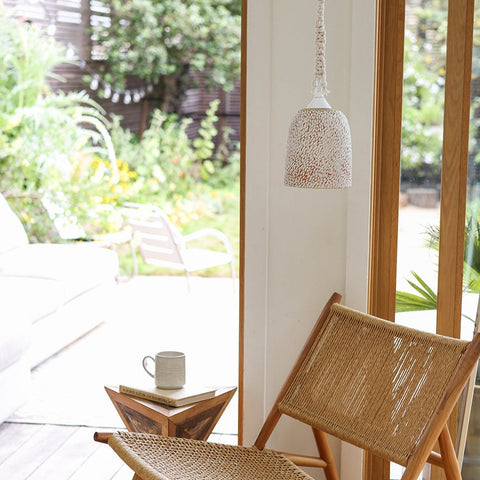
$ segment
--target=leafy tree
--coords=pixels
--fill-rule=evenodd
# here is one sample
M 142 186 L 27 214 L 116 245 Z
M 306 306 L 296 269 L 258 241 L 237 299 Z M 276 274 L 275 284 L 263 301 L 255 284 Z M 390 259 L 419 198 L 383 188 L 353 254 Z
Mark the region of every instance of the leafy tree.
M 240 65 L 240 0 L 139 0 L 128 2 L 121 0 L 106 0 L 102 2 L 108 7 L 110 20 L 108 24 L 95 26 L 92 32 L 92 41 L 104 54 L 106 63 L 103 78 L 115 88 L 124 89 L 129 76 L 144 80 L 146 84 L 153 87 L 150 97 L 161 100 L 160 108 L 166 112 L 177 112 L 186 90 L 194 85 L 195 74 L 202 73 L 208 86 L 220 86 L 227 90 L 232 88 L 235 80 L 239 77 Z

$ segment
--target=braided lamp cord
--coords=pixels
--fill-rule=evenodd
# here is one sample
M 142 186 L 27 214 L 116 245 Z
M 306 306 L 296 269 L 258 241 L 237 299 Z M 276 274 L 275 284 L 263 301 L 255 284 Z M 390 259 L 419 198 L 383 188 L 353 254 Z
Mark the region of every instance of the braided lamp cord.
M 298 111 L 290 126 L 286 159 L 284 185 L 300 188 L 343 188 L 350 187 L 352 183 L 352 156 L 351 139 L 348 121 L 342 112 L 331 107 L 325 97 L 328 93 L 326 76 L 325 57 L 326 36 L 324 19 L 325 7 L 325 0 L 318 0 L 318 8 L 315 26 L 315 49 L 314 88 L 313 97 L 307 107 Z
M 325 8 L 325 0 L 318 0 L 318 10 L 316 22 L 316 33 L 315 37 L 316 53 L 315 75 L 314 82 L 314 87 L 317 92 L 319 90 L 322 95 L 326 96 L 328 93 L 326 75 L 326 65 L 325 56 L 326 36 L 324 16 Z

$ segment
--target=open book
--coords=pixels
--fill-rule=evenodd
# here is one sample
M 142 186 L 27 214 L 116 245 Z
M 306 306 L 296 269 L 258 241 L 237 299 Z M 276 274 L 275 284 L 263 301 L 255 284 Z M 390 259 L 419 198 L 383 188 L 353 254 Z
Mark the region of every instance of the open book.
M 154 386 L 135 386 L 119 385 L 119 392 L 159 403 L 175 407 L 179 407 L 187 405 L 211 398 L 215 396 L 216 389 L 211 387 L 193 386 L 186 386 L 182 388 L 173 390 L 167 389 L 161 389 Z

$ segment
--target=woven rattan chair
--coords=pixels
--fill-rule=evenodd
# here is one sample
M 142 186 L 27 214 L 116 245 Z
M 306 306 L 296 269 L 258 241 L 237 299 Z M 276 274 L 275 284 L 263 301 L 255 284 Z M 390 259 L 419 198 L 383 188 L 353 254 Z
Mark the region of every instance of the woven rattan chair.
M 339 305 L 340 295 L 334 294 L 322 312 L 303 350 L 279 395 L 253 447 L 241 447 L 137 433 L 97 434 L 97 440 L 106 441 L 136 473 L 135 478 L 146 480 L 232 479 L 250 480 L 311 479 L 296 465 L 322 467 L 328 480 L 339 479 L 326 434 L 330 434 L 406 467 L 401 480 L 416 480 L 427 462 L 443 467 L 448 479 L 462 479 L 446 422 L 480 354 L 480 335 L 476 335 L 471 343 L 409 329 Z M 282 413 L 310 425 L 320 454 L 316 457 L 276 452 L 264 448 Z M 432 451 L 438 440 L 440 453 Z

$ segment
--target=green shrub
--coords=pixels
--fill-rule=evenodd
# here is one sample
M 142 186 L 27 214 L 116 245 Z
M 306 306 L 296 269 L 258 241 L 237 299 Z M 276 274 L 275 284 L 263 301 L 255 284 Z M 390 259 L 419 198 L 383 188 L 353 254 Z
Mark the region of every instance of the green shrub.
M 54 93 L 49 90 L 47 81 L 57 63 L 65 61 L 64 49 L 33 26 L 10 19 L 0 5 L 0 40 L 2 44 L 2 61 L 0 65 L 0 188 L 24 223 L 31 241 L 61 241 L 52 220 L 80 227 L 78 235 L 89 237 L 93 234 L 122 228 L 117 206 L 129 200 L 160 205 L 180 228 L 199 219 L 205 219 L 224 212 L 226 202 L 230 202 L 239 174 L 239 151 L 231 144 L 228 131 L 222 131 L 221 147 L 215 150 L 218 99 L 211 103 L 200 125 L 197 138 L 190 140 L 186 131 L 192 120 L 155 110 L 149 127 L 140 141 L 134 134 L 121 128 L 117 116 L 107 123 L 101 108 L 83 92 L 71 93 Z
M 48 198 L 50 206 L 54 206 L 55 216 L 82 224 L 91 217 L 94 205 L 119 179 L 113 150 L 100 107 L 84 93 L 52 93 L 48 87 L 47 81 L 55 66 L 65 61 L 64 49 L 52 39 L 44 36 L 36 27 L 9 17 L 0 4 L 0 39 L 2 46 L 2 60 L 0 68 L 0 164 L 1 192 L 12 201 L 17 213 L 23 220 L 31 241 L 46 241 L 59 240 L 51 223 L 52 210 L 47 214 L 45 199 Z M 94 177 L 92 166 L 95 156 L 100 154 L 111 159 L 112 169 Z
M 221 212 L 223 208 L 222 198 L 217 189 L 227 189 L 238 181 L 239 171 L 239 160 L 238 149 L 234 149 L 232 154 L 226 146 L 230 143 L 229 132 L 223 132 L 221 145 L 215 153 L 214 137 L 219 133 L 215 125 L 219 118 L 215 115 L 220 101 L 216 100 L 210 104 L 205 117 L 201 122 L 197 137 L 191 140 L 186 132 L 191 119 L 180 119 L 174 114 L 167 114 L 159 110 L 153 112 L 151 124 L 139 141 L 129 130 L 124 130 L 120 125 L 119 117 L 114 117 L 111 126 L 111 136 L 118 158 L 127 163 L 137 176 L 131 191 L 133 200 L 142 203 L 151 203 L 161 206 L 178 226 L 183 226 L 194 220 Z

